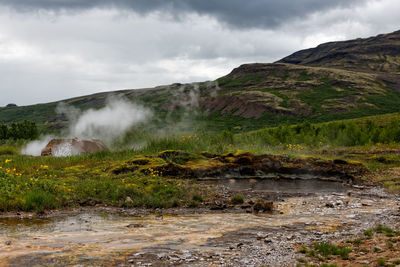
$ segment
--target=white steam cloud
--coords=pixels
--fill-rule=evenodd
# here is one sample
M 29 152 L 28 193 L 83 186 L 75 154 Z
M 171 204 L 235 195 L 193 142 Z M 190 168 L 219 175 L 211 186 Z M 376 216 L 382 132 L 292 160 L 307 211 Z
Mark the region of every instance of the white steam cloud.
M 21 151 L 22 154 L 36 156 L 40 156 L 41 154 L 42 149 L 45 147 L 52 138 L 51 136 L 44 136 L 39 140 L 33 141 L 28 143 Z
M 68 128 L 58 136 L 44 136 L 39 140 L 28 143 L 21 153 L 24 154 L 38 156 L 52 138 L 83 139 L 99 139 L 110 148 L 117 146 L 119 141 L 123 141 L 124 135 L 134 126 L 148 121 L 153 115 L 150 109 L 134 103 L 121 97 L 114 96 L 107 98 L 105 107 L 98 109 L 90 109 L 82 111 L 74 106 L 62 102 L 57 106 L 56 111 L 63 118 L 67 118 L 69 122 Z M 171 88 L 172 98 L 160 108 L 169 111 L 164 119 L 166 124 L 160 129 L 151 128 L 152 134 L 157 135 L 173 135 L 177 133 L 190 133 L 201 127 L 195 119 L 199 111 L 198 109 L 207 98 L 216 96 L 220 90 L 218 82 L 200 83 L 186 84 L 178 86 L 175 85 Z M 138 149 L 147 143 L 139 138 L 132 144 L 124 144 L 133 149 Z M 60 155 L 71 154 L 69 147 L 62 147 Z M 177 118 L 174 112 L 179 109 L 180 117 Z M 145 124 L 143 129 L 148 130 Z
M 66 105 L 64 102 L 57 107 L 57 113 L 65 114 L 70 121 L 68 136 L 72 138 L 75 137 L 82 139 L 99 139 L 106 143 L 110 144 L 116 139 L 120 137 L 134 125 L 145 121 L 152 115 L 151 111 L 143 107 L 120 98 L 113 97 L 108 99 L 106 106 L 98 110 L 90 109 L 82 112 L 74 107 Z
M 111 97 L 107 99 L 105 107 L 98 109 L 91 109 L 82 111 L 73 106 L 62 103 L 58 105 L 56 110 L 58 114 L 64 114 L 68 119 L 70 123 L 67 131 L 63 135 L 62 133 L 63 138 L 98 139 L 102 141 L 107 145 L 111 145 L 114 141 L 122 137 L 132 126 L 146 121 L 152 116 L 152 112 L 148 109 L 144 107 L 119 97 Z M 28 143 L 21 153 L 36 156 L 40 155 L 42 150 L 52 138 L 51 136 L 46 136 L 39 140 Z

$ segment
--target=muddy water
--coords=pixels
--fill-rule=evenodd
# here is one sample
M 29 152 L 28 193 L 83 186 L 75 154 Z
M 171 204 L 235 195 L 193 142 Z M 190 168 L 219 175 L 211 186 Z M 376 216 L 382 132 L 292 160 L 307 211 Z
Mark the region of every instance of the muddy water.
M 228 184 L 234 188 L 257 190 L 271 190 L 294 191 L 299 190 L 303 192 L 312 191 L 313 195 L 289 198 L 276 204 L 277 211 L 273 214 L 233 213 L 208 213 L 202 214 L 129 216 L 116 213 L 105 213 L 100 211 L 72 212 L 49 218 L 27 218 L 23 219 L 9 218 L 0 218 L 0 265 L 21 266 L 69 266 L 74 265 L 91 266 L 108 265 L 124 266 L 128 265 L 139 266 L 169 266 L 179 264 L 185 266 L 258 266 L 263 264 L 280 265 L 293 265 L 296 261 L 296 244 L 324 240 L 339 239 L 349 233 L 360 231 L 378 222 L 390 221 L 392 215 L 398 208 L 397 200 L 379 192 L 372 192 L 359 191 L 327 182 L 316 185 L 301 183 L 284 187 L 279 184 L 249 181 L 229 181 Z
M 246 191 L 263 192 L 286 193 L 297 193 L 301 194 L 316 193 L 332 193 L 330 192 L 342 193 L 347 191 L 351 189 L 350 187 L 338 182 L 333 182 L 321 180 L 309 179 L 220 179 L 222 180 L 210 181 L 207 183 L 226 186 L 228 188 L 235 191 Z

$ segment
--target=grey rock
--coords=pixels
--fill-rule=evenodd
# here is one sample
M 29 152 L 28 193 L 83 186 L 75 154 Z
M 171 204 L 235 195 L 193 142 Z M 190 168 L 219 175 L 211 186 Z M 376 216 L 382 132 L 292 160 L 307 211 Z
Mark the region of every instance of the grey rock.
M 145 226 L 142 224 L 130 224 L 125 227 L 132 228 L 142 228 Z

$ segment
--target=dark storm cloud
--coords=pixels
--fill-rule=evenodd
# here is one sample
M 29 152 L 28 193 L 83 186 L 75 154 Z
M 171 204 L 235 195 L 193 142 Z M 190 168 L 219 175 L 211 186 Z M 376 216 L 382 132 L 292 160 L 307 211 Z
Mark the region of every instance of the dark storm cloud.
M 140 14 L 147 14 L 156 11 L 171 14 L 174 18 L 179 18 L 187 13 L 197 13 L 201 15 L 208 15 L 214 17 L 223 23 L 234 27 L 245 28 L 249 27 L 254 28 L 271 28 L 279 26 L 283 23 L 295 18 L 300 18 L 315 12 L 322 11 L 337 7 L 348 7 L 355 4 L 366 3 L 368 0 L 270 0 L 251 0 L 247 1 L 241 0 L 112 0 L 7 0 L 0 0 L 1 4 L 23 11 L 42 10 L 58 11 L 63 10 L 77 11 L 94 8 L 105 8 L 114 7 L 131 10 Z

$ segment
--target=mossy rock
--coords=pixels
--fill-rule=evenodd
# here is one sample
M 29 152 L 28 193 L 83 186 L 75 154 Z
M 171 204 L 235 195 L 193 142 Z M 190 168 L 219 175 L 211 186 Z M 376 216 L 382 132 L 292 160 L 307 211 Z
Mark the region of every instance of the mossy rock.
M 160 166 L 155 167 L 154 170 L 160 174 L 160 176 L 170 177 L 179 178 L 195 178 L 195 176 L 193 170 L 189 168 L 184 167 L 180 165 L 172 163 L 168 163 Z M 145 169 L 143 172 L 147 174 Z
M 210 159 L 213 158 L 217 157 L 219 155 L 205 151 L 204 151 L 200 153 L 203 157 L 210 158 Z
M 121 165 L 113 168 L 111 170 L 112 173 L 116 175 L 137 171 L 139 168 L 137 166 L 133 166 L 125 163 Z
M 142 158 L 144 159 L 134 159 L 129 162 L 130 164 L 135 165 L 149 165 L 151 163 L 150 159 Z
M 159 153 L 158 156 L 160 158 L 167 162 L 170 162 L 178 164 L 185 164 L 185 163 L 194 159 L 198 158 L 198 155 L 196 158 L 196 156 L 180 150 L 167 150 Z
M 122 173 L 126 173 L 144 170 L 151 169 L 153 169 L 166 163 L 165 162 L 165 161 L 159 158 L 156 158 L 144 156 L 137 156 L 132 159 L 125 162 L 114 167 L 110 170 L 112 173 L 117 175 Z

